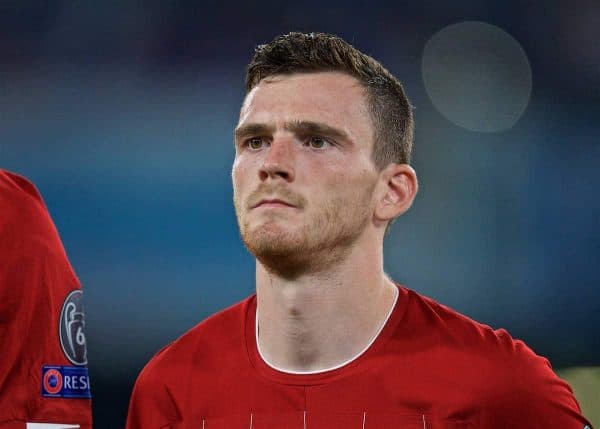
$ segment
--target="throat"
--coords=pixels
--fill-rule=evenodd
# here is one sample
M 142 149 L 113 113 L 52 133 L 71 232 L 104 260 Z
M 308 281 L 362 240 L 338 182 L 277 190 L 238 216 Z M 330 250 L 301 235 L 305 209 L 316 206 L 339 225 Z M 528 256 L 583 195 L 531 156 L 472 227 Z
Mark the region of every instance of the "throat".
M 397 287 L 392 284 L 392 289 L 387 290 L 382 310 L 369 317 L 359 316 L 350 311 L 333 318 L 312 317 L 295 309 L 288 311 L 286 320 L 275 321 L 267 315 L 263 316 L 257 307 L 255 323 L 255 339 L 259 355 L 266 364 L 277 371 L 293 374 L 310 374 L 321 373 L 338 369 L 360 358 L 375 342 L 391 316 L 399 295 Z

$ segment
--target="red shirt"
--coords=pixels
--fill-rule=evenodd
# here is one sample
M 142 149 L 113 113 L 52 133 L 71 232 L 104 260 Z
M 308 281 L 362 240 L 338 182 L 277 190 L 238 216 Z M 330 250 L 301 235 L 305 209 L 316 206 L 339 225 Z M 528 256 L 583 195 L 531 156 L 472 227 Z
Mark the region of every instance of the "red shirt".
M 29 181 L 17 175 L 0 170 L 0 429 L 26 429 L 26 423 L 43 423 L 68 424 L 84 429 L 91 428 L 91 407 L 86 364 L 85 339 L 80 284 L 70 265 L 54 225 L 39 193 Z
M 291 374 L 272 369 L 261 357 L 257 349 L 255 331 L 256 297 L 252 297 L 211 317 L 159 352 L 146 366 L 137 380 L 130 404 L 127 429 L 201 429 L 434 429 L 545 428 L 582 429 L 589 424 L 583 417 L 569 386 L 553 373 L 547 360 L 534 354 L 523 342 L 513 339 L 503 330 L 495 331 L 408 289 L 399 286 L 399 297 L 391 315 L 375 342 L 360 356 L 338 369 L 314 374 Z

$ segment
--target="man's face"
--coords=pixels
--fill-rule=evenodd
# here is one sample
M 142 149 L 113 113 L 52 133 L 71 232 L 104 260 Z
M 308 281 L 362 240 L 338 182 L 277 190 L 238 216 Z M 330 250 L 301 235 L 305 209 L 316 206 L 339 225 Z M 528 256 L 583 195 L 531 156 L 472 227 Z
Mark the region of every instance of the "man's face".
M 372 220 L 374 205 L 373 191 L 379 175 L 371 158 L 373 147 L 373 131 L 363 87 L 355 78 L 335 72 L 305 74 L 282 75 L 263 80 L 248 94 L 242 107 L 235 138 L 236 154 L 232 172 L 234 191 L 234 202 L 242 239 L 250 251 L 262 262 L 271 268 L 294 271 L 318 268 L 341 256 L 358 238 Z

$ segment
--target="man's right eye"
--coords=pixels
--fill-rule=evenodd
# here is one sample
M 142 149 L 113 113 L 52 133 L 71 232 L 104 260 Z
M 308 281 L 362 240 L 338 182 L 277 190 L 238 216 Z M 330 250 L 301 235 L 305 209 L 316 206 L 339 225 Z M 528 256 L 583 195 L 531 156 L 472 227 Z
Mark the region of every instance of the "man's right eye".
M 263 138 L 251 138 L 246 141 L 246 146 L 252 150 L 258 150 L 262 148 L 265 143 Z

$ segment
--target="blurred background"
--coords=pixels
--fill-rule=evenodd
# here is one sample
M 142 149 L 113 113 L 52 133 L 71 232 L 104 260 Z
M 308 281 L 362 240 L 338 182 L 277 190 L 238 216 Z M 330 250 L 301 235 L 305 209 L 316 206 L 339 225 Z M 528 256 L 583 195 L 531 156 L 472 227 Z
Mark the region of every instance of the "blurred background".
M 245 67 L 257 45 L 289 31 L 323 31 L 337 34 L 380 61 L 402 81 L 415 107 L 416 129 L 413 164 L 420 178 L 420 192 L 411 211 L 396 222 L 386 242 L 386 271 L 398 281 L 493 327 L 504 327 L 561 369 L 599 365 L 600 198 L 600 124 L 600 2 L 593 0 L 531 2 L 473 0 L 404 2 L 226 2 L 106 0 L 102 2 L 7 0 L 0 2 L 0 166 L 27 176 L 37 184 L 57 225 L 71 261 L 84 287 L 89 364 L 93 386 L 96 428 L 123 428 L 129 396 L 137 374 L 154 353 L 210 314 L 247 296 L 254 290 L 253 260 L 240 242 L 232 204 L 230 171 L 234 153 L 232 135 L 243 96 Z M 589 389 L 587 412 L 600 408 L 599 389 Z

